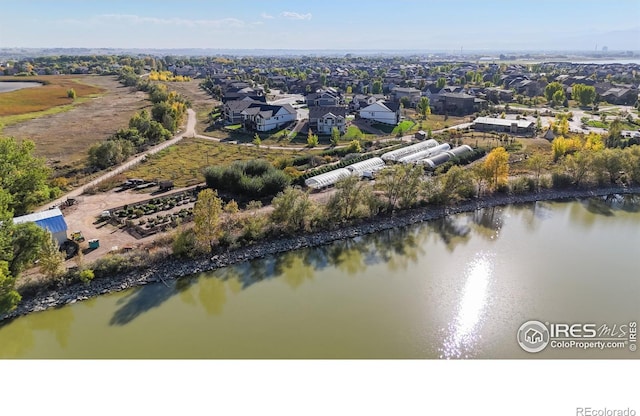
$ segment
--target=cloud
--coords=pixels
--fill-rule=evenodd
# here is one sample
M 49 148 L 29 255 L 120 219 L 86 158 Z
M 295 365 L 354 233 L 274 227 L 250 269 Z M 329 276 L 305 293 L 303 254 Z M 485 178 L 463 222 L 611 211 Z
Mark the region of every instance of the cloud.
M 264 19 L 272 19 L 275 17 L 272 15 L 270 15 L 265 12 L 262 12 L 261 14 L 261 18 Z
M 168 18 L 162 18 L 122 14 L 105 14 L 98 16 L 98 19 L 102 21 L 119 21 L 134 24 L 146 24 L 167 25 L 193 27 L 241 27 L 245 26 L 245 22 L 239 19 L 233 18 L 225 18 L 212 20 L 196 19 Z
M 288 19 L 297 20 L 311 20 L 313 14 L 309 13 L 303 14 L 295 12 L 294 12 L 285 11 L 281 13 L 282 16 Z

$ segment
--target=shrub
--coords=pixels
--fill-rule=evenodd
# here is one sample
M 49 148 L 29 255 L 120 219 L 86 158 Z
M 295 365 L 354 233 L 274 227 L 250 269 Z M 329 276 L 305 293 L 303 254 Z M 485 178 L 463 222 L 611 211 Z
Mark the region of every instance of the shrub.
M 272 196 L 280 192 L 288 186 L 290 182 L 290 178 L 283 172 L 264 160 L 253 160 L 249 161 L 235 162 L 226 168 L 218 167 L 210 167 L 205 170 L 205 179 L 208 187 L 221 191 L 225 191 L 233 194 L 251 197 L 259 197 Z
M 188 258 L 192 258 L 197 256 L 198 252 L 196 236 L 193 229 L 188 229 L 177 233 L 172 244 L 173 254 L 178 257 Z
M 568 175 L 560 173 L 553 173 L 552 176 L 552 187 L 558 189 L 562 189 L 567 188 L 571 186 L 573 182 L 571 177 Z
M 81 270 L 78 276 L 81 281 L 87 284 L 91 282 L 94 279 L 95 275 L 93 270 L 90 269 Z
M 525 177 L 519 177 L 511 183 L 511 191 L 515 194 L 525 194 L 531 192 L 535 189 L 535 182 L 533 178 Z

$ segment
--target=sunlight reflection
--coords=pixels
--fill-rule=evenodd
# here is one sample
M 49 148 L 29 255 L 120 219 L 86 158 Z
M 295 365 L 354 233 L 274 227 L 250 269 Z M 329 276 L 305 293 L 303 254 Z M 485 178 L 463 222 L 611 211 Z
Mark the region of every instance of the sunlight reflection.
M 447 331 L 449 335 L 445 340 L 441 352 L 440 358 L 469 358 L 468 353 L 480 337 L 475 329 L 481 323 L 487 302 L 489 285 L 493 272 L 493 255 L 485 253 L 479 253 L 468 265 L 465 273 L 466 280 L 456 317 L 449 326 Z

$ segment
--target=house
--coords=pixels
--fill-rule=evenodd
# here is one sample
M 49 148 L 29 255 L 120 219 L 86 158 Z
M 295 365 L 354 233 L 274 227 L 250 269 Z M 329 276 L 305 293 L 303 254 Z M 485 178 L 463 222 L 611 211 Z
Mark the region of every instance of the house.
M 488 107 L 487 101 L 480 99 L 468 94 L 462 93 L 440 93 L 431 105 L 436 113 L 445 114 L 467 115 L 479 111 Z
M 408 98 L 410 105 L 410 107 L 415 108 L 421 97 L 421 91 L 415 88 L 405 88 L 397 87 L 392 89 L 390 95 L 391 99 L 395 102 L 400 103 L 403 98 Z
M 306 96 L 306 102 L 309 107 L 318 106 L 331 107 L 341 105 L 343 101 L 341 94 L 333 88 L 325 88 L 317 91 Z
M 374 103 L 380 99 L 384 98 L 376 98 L 376 96 L 372 95 L 357 94 L 353 96 L 352 100 L 349 104 L 349 109 L 353 111 L 357 111 L 358 110 Z
M 290 104 L 278 105 L 271 105 L 258 102 L 252 102 L 246 109 L 241 112 L 242 120 L 246 129 L 264 132 L 276 129 L 285 125 L 297 119 L 297 112 Z
M 616 88 L 611 88 L 601 95 L 602 100 L 612 104 L 623 105 L 632 105 L 636 103 L 638 99 L 638 90 L 629 88 L 615 87 Z
M 237 124 L 243 121 L 243 118 L 241 114 L 244 110 L 248 108 L 251 104 L 260 102 L 254 100 L 250 98 L 245 98 L 240 100 L 234 100 L 224 103 L 223 108 L 223 114 L 225 121 L 231 124 Z
M 13 218 L 13 224 L 19 224 L 33 222 L 38 226 L 47 230 L 52 233 L 53 237 L 59 245 L 67 241 L 67 230 L 68 228 L 66 222 L 60 209 L 57 208 Z
M 504 89 L 496 88 L 486 88 L 485 91 L 486 99 L 496 104 L 500 102 L 509 102 L 513 101 L 513 91 Z
M 338 128 L 341 134 L 344 134 L 346 130 L 346 120 L 347 108 L 335 106 L 336 107 L 311 107 L 309 110 L 309 125 L 311 129 L 319 134 L 324 134 L 329 135 L 334 127 Z
M 360 110 L 359 113 L 360 118 L 386 124 L 395 125 L 400 121 L 400 107 L 398 103 L 380 100 Z
M 534 134 L 535 122 L 522 119 L 518 120 L 486 117 L 477 117 L 473 123 L 473 129 L 480 131 L 487 131 L 504 132 L 516 134 Z

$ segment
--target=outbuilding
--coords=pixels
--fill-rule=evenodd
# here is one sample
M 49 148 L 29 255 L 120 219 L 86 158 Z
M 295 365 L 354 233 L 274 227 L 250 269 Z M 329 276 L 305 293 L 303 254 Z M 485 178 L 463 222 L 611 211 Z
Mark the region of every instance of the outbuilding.
M 378 157 L 374 157 L 369 159 L 346 166 L 345 168 L 350 171 L 352 175 L 359 176 L 363 176 L 364 172 L 374 172 L 379 170 L 385 167 L 385 163 L 382 159 Z
M 45 229 L 52 233 L 53 237 L 60 245 L 67 240 L 67 225 L 63 215 L 60 209 L 55 208 L 44 211 L 35 213 L 13 218 L 13 224 L 19 224 L 33 222 L 40 227 Z
M 351 176 L 351 171 L 345 168 L 340 168 L 318 175 L 314 176 L 305 180 L 305 185 L 313 189 L 321 189 L 333 185 L 341 179 Z
M 384 153 L 381 157 L 384 161 L 397 161 L 401 158 L 408 155 L 422 151 L 427 149 L 432 148 L 438 145 L 438 141 L 431 139 L 428 140 L 388 152 Z

